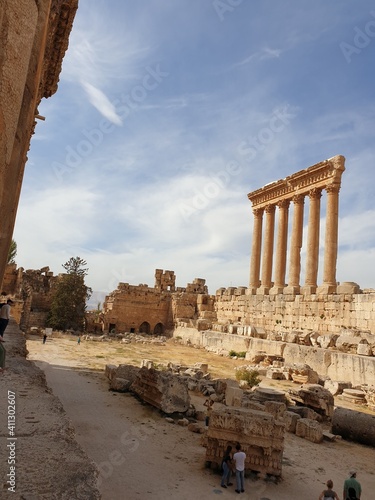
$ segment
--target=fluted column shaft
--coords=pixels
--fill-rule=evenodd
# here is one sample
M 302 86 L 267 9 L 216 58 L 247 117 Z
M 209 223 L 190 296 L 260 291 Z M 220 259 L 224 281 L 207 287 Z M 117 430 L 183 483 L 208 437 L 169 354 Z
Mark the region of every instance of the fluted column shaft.
M 338 220 L 339 198 L 339 192 L 340 186 L 333 184 L 326 187 L 327 197 L 326 222 L 325 235 L 324 269 L 323 274 L 323 286 L 327 285 L 330 289 L 326 291 L 330 293 L 334 291 L 336 287 L 336 268 L 337 260 L 338 238 Z
M 271 286 L 272 271 L 273 255 L 274 237 L 275 215 L 275 205 L 269 205 L 265 207 L 266 216 L 265 217 L 265 228 L 264 243 L 262 263 L 261 291 L 261 293 L 268 293 Z
M 310 202 L 309 207 L 308 232 L 306 269 L 305 285 L 307 293 L 316 293 L 319 256 L 319 243 L 320 221 L 320 207 L 321 189 L 314 188 L 309 193 L 309 198 Z
M 274 286 L 271 293 L 282 293 L 285 286 L 286 263 L 287 253 L 288 222 L 289 210 L 290 201 L 285 199 L 279 201 L 277 204 L 279 212 L 278 223 L 278 232 L 276 249 L 275 270 Z
M 300 289 L 301 256 L 301 251 L 303 239 L 303 230 L 304 208 L 304 195 L 295 195 L 293 198 L 293 218 L 291 238 L 289 268 L 289 276 L 287 292 L 294 294 L 295 293 L 299 293 Z
M 254 221 L 252 241 L 251 261 L 250 268 L 250 289 L 255 290 L 260 286 L 260 267 L 261 257 L 262 235 L 263 215 L 264 209 L 253 209 Z

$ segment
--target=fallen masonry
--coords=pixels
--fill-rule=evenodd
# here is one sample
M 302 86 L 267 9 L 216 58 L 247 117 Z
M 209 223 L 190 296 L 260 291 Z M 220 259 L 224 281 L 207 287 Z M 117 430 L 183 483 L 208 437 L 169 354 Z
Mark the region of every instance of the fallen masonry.
M 206 450 L 206 461 L 220 465 L 226 448 L 230 444 L 234 450 L 236 444 L 240 441 L 242 449 L 246 454 L 245 470 L 276 476 L 281 476 L 282 468 L 282 458 L 284 447 L 285 424 L 277 420 L 270 413 L 249 409 L 227 408 L 220 411 L 213 411 L 207 433 Z

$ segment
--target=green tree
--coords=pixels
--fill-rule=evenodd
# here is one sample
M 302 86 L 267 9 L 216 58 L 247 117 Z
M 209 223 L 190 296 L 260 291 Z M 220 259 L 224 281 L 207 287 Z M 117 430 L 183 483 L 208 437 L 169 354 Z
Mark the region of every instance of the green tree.
M 66 273 L 60 276 L 58 280 L 53 294 L 50 311 L 47 320 L 47 325 L 55 329 L 63 330 L 72 329 L 82 331 L 84 327 L 84 322 L 86 307 L 86 302 L 91 296 L 92 290 L 85 285 L 85 277 L 88 273 L 87 262 L 79 257 L 73 257 L 63 265 Z
M 13 264 L 15 263 L 15 259 L 17 252 L 17 243 L 12 239 L 8 254 L 7 260 L 7 264 Z

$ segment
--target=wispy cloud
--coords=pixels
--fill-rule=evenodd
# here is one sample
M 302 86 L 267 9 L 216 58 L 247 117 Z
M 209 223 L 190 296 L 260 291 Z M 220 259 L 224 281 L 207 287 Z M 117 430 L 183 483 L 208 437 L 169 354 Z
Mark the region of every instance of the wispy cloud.
M 120 116 L 116 113 L 116 109 L 104 92 L 87 82 L 82 81 L 82 85 L 89 98 L 89 100 L 94 107 L 106 118 L 111 122 L 117 125 L 122 126 L 122 120 Z

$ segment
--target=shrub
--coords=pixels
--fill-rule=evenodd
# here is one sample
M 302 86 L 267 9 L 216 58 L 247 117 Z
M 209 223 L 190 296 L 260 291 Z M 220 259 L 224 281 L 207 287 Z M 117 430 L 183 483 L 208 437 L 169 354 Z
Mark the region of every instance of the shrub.
M 246 356 L 246 351 L 239 352 L 233 351 L 235 350 L 230 350 L 229 355 L 231 357 L 236 357 L 234 356 L 241 358 L 245 358 Z
M 249 370 L 245 368 L 240 368 L 236 370 L 236 378 L 239 382 L 239 380 L 243 380 L 247 382 L 247 384 L 251 387 L 258 385 L 262 381 L 259 377 L 259 372 L 256 370 Z

